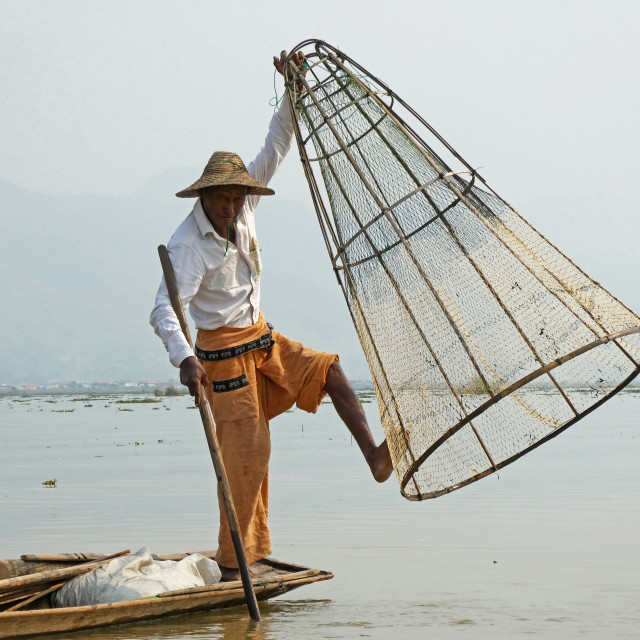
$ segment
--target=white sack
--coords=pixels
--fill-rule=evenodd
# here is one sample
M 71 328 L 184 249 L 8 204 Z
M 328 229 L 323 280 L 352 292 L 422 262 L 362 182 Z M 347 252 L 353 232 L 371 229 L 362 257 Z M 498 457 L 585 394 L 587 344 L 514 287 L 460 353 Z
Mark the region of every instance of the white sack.
M 192 554 L 179 561 L 163 561 L 154 559 L 148 548 L 144 547 L 133 554 L 113 559 L 107 564 L 71 580 L 63 587 L 52 595 L 53 605 L 57 607 L 71 607 L 116 602 L 151 596 L 164 592 L 214 584 L 220 581 L 221 573 L 216 562 L 199 554 Z

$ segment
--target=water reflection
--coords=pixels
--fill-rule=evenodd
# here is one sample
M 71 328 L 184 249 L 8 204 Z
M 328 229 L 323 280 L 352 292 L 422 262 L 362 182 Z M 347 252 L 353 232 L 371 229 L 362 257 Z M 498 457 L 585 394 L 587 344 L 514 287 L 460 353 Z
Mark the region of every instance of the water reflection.
M 259 624 L 251 620 L 245 607 L 236 607 L 229 609 L 180 615 L 158 620 L 85 631 L 70 634 L 69 638 L 86 638 L 90 640 L 186 640 L 195 639 L 218 640 L 279 640 L 285 633 L 287 637 L 303 639 L 317 637 L 318 624 L 310 626 L 308 621 L 326 617 L 326 610 L 330 607 L 331 600 L 320 600 L 306 599 L 293 602 L 284 600 L 260 602 L 262 620 Z

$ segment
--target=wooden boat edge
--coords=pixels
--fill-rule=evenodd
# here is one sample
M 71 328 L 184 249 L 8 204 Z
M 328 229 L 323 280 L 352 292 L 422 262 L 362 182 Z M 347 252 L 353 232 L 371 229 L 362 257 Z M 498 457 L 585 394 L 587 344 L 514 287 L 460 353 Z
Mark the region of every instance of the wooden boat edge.
M 245 603 L 244 593 L 241 582 L 235 583 L 221 583 L 195 592 L 161 597 L 144 598 L 113 603 L 73 607 L 25 610 L 12 612 L 0 612 L 0 640 L 74 631 L 85 629 L 135 622 L 200 611 L 237 606 Z M 301 568 L 268 581 L 257 579 L 253 581 L 257 599 L 264 600 L 278 596 L 304 585 L 333 578 L 332 572 L 317 569 L 313 570 L 299 565 L 292 565 L 270 558 L 264 563 L 275 568 Z

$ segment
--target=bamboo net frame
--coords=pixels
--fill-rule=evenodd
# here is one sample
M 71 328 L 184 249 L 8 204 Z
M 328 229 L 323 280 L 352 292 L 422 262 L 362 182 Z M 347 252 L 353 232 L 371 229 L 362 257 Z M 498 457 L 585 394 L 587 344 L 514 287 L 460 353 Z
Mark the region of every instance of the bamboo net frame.
M 320 40 L 306 40 L 292 50 L 305 52 L 308 68 L 303 74 L 285 56 L 285 85 L 296 124 L 295 134 L 304 170 L 329 256 L 370 367 L 383 426 L 403 496 L 413 501 L 438 497 L 489 475 L 562 432 L 618 392 L 640 372 L 640 318 L 574 264 L 488 186 L 484 179 L 413 109 L 391 89 L 343 52 Z

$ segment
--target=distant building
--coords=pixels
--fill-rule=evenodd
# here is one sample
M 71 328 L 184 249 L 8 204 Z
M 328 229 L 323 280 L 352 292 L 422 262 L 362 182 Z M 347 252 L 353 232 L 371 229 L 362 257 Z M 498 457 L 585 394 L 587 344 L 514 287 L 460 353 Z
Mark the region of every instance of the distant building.
M 97 390 L 105 390 L 115 388 L 118 386 L 114 384 L 106 381 L 96 381 L 92 383 L 91 388 Z
M 17 385 L 16 384 L 16 389 L 23 391 L 34 391 L 38 389 L 37 385 L 30 383 L 21 383 Z
M 165 386 L 166 384 L 159 381 L 142 381 L 138 383 L 141 388 L 150 389 L 155 389 L 161 386 Z

